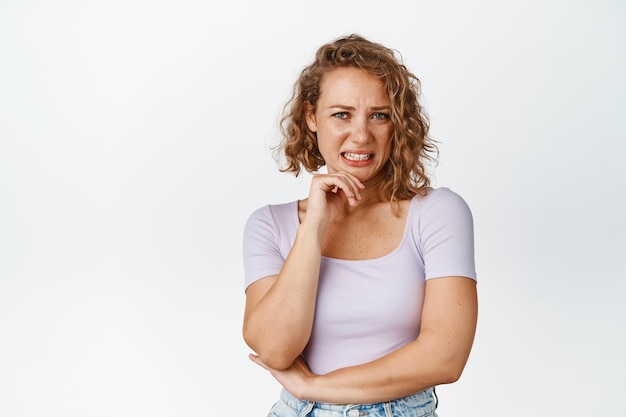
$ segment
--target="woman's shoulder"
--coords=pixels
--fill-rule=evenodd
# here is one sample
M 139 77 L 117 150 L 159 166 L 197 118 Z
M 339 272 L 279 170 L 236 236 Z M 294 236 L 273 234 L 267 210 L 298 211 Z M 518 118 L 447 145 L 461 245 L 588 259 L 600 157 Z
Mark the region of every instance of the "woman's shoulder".
M 248 218 L 246 223 L 247 227 L 256 227 L 263 226 L 273 228 L 279 228 L 290 227 L 293 222 L 294 215 L 297 220 L 297 214 L 298 200 L 279 203 L 271 203 L 258 207 L 252 211 Z
M 265 204 L 254 209 L 251 213 L 249 217 L 256 217 L 271 216 L 275 214 L 280 214 L 294 210 L 297 206 L 298 200 L 285 202 L 277 203 L 271 203 Z
M 430 187 L 426 189 L 425 188 L 424 192 L 417 195 L 413 197 L 413 201 L 426 205 L 439 204 L 446 203 L 450 204 L 459 203 L 466 204 L 465 200 L 461 195 L 447 187 L 432 188 Z
M 447 187 L 442 187 L 438 188 L 428 188 L 421 194 L 415 196 L 412 201 L 413 210 L 419 212 L 420 217 L 431 215 L 438 217 L 453 214 L 464 216 L 465 215 L 471 216 L 471 211 L 466 201 L 461 195 Z

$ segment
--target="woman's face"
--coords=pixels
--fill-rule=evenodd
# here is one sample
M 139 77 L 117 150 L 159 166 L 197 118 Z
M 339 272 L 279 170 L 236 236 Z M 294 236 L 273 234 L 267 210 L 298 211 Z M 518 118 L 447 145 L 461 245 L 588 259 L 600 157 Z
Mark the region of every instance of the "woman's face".
M 320 93 L 315 110 L 311 109 L 307 114 L 307 125 L 312 131 L 317 133 L 318 148 L 326 163 L 328 174 L 344 171 L 353 174 L 363 182 L 373 179 L 378 175 L 389 158 L 393 125 L 390 117 L 391 102 L 382 82 L 364 70 L 353 68 L 337 68 L 325 74 L 320 84 Z

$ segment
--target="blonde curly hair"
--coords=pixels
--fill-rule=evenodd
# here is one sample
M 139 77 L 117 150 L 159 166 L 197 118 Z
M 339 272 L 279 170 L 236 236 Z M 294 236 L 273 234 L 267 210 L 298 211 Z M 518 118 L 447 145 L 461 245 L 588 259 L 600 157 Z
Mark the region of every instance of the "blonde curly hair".
M 308 66 L 303 69 L 294 86 L 291 98 L 285 105 L 280 123 L 281 141 L 274 149 L 274 157 L 282 165 L 281 172 L 291 172 L 298 176 L 303 168 L 310 173 L 316 172 L 326 164 L 317 146 L 316 134 L 310 130 L 306 122 L 306 106 L 312 107 L 314 112 L 320 95 L 320 85 L 324 74 L 338 67 L 349 67 L 362 69 L 382 80 L 391 102 L 391 118 L 393 125 L 390 157 L 383 169 L 383 178 L 380 184 L 381 197 L 393 201 L 411 198 L 417 194 L 422 194 L 431 183 L 426 171 L 426 162 L 437 163 L 438 150 L 435 141 L 428 136 L 429 126 L 429 119 L 419 100 L 421 95 L 419 79 L 407 69 L 395 51 L 377 43 L 372 42 L 356 34 L 352 34 L 321 46 L 316 53 L 315 60 Z

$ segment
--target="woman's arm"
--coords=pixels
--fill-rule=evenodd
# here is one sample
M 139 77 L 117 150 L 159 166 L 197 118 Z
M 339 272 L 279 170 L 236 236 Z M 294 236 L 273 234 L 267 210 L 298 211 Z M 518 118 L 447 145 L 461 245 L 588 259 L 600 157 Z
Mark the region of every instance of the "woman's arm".
M 436 385 L 454 382 L 459 378 L 469 356 L 475 333 L 478 307 L 475 280 L 463 277 L 445 277 L 427 280 L 420 333 L 416 340 L 381 358 L 365 364 L 344 368 L 319 376 L 314 375 L 299 363 L 284 371 L 277 371 L 266 365 L 256 357 L 251 357 L 256 363 L 269 369 L 277 380 L 296 397 L 308 400 L 341 404 L 352 403 L 366 403 L 386 401 L 402 397 Z
M 295 242 L 279 275 L 263 278 L 250 285 L 246 291 L 246 303 L 244 317 L 243 336 L 247 344 L 272 368 L 284 369 L 290 366 L 293 361 L 303 350 L 310 337 L 313 321 L 320 264 L 321 235 L 315 229 L 302 224 L 297 232 Z
M 362 185 L 359 180 L 349 174 L 340 173 L 332 175 L 316 175 L 312 180 L 306 212 L 297 230 L 295 241 L 279 274 L 263 278 L 250 285 L 247 289 L 244 316 L 243 335 L 246 342 L 267 365 L 275 369 L 287 369 L 303 351 L 310 337 L 315 309 L 323 237 L 328 226 L 338 214 L 344 204 L 356 205 Z

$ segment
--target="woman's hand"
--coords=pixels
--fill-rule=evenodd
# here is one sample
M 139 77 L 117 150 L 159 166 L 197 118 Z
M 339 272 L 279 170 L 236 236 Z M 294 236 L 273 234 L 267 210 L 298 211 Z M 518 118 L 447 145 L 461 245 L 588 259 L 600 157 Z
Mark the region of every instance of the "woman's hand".
M 311 383 L 316 376 L 311 371 L 301 356 L 297 357 L 290 367 L 284 370 L 277 370 L 269 367 L 256 355 L 250 353 L 249 357 L 252 361 L 270 372 L 275 379 L 288 391 L 297 398 L 303 400 L 308 399 L 308 393 L 310 390 Z
M 360 192 L 364 187 L 361 181 L 353 175 L 345 172 L 340 172 L 333 174 L 318 174 L 313 176 L 307 204 L 306 216 L 306 220 L 315 222 L 318 224 L 326 226 L 332 222 L 337 216 L 346 202 L 352 206 L 356 206 L 361 197 Z

